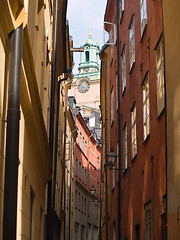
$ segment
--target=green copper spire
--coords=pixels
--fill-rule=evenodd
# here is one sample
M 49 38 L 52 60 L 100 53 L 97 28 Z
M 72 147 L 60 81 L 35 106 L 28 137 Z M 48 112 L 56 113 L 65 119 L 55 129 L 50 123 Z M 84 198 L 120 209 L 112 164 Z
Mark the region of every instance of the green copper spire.
M 94 41 L 92 37 L 92 33 L 90 31 L 88 39 L 81 45 L 81 48 L 84 48 L 84 52 L 81 52 L 80 55 L 80 61 L 78 71 L 79 69 L 79 74 L 75 74 L 74 78 L 75 82 L 78 78 L 86 77 L 92 80 L 100 79 L 100 63 L 99 54 L 100 48 L 97 42 Z

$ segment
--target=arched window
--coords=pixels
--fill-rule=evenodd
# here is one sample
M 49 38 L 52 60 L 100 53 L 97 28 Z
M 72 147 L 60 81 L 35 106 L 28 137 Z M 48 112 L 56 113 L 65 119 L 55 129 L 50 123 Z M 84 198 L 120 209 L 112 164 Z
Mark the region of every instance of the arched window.
M 86 58 L 86 62 L 89 62 L 89 51 L 86 51 L 85 54 Z

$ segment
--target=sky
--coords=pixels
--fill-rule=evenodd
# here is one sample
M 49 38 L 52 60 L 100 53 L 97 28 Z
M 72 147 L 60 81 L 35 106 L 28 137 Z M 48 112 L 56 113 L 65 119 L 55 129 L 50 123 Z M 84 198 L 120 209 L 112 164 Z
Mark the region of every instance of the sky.
M 90 32 L 91 30 L 93 40 L 98 42 L 101 48 L 103 44 L 103 26 L 104 16 L 107 0 L 68 0 L 67 17 L 69 21 L 70 34 L 73 38 L 73 46 L 76 47 L 80 47 L 83 42 L 87 40 Z M 78 73 L 78 70 L 80 53 L 74 53 L 73 57 L 74 57 L 75 66 L 73 70 L 74 74 Z

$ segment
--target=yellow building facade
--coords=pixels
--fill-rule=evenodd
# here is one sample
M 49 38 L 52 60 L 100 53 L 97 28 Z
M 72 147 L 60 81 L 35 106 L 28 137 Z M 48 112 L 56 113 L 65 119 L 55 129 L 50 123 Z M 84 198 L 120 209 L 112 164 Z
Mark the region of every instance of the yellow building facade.
M 20 116 L 19 127 L 19 157 L 18 174 L 17 197 L 17 216 L 16 239 L 44 239 L 44 235 L 46 208 L 47 204 L 46 189 L 47 182 L 53 178 L 54 157 L 56 153 L 54 153 L 52 158 L 49 148 L 50 105 L 51 93 L 51 76 L 53 48 L 53 27 L 54 22 L 53 11 L 54 4 L 52 0 L 9 0 L 7 1 L 2 1 L 0 11 L 0 70 L 0 166 L 0 239 L 3 239 L 3 220 L 5 172 L 6 156 L 6 139 L 8 98 L 9 80 L 10 71 L 9 67 L 10 49 L 10 33 L 23 24 L 23 36 L 21 70 Z M 57 38 L 58 39 L 57 48 L 58 53 L 56 58 L 55 83 L 55 89 L 54 124 L 53 131 L 55 135 L 56 128 L 55 126 L 58 90 L 58 77 L 66 72 L 67 65 L 72 64 L 66 60 L 70 55 L 66 56 L 66 52 L 69 47 L 66 43 L 66 36 L 67 32 L 66 25 L 66 1 L 59 0 L 59 11 L 58 20 L 60 28 L 58 29 Z M 59 156 L 57 171 L 58 186 L 56 187 L 55 208 L 58 217 L 60 218 L 61 212 L 59 207 L 60 203 L 60 192 L 62 177 L 62 163 Z M 62 83 L 60 87 L 61 94 L 60 101 L 60 109 L 59 114 L 62 119 L 60 119 L 63 124 L 64 120 L 64 98 L 62 89 L 66 83 Z M 62 124 L 60 132 L 63 134 L 64 125 Z M 55 136 L 52 143 L 55 145 Z

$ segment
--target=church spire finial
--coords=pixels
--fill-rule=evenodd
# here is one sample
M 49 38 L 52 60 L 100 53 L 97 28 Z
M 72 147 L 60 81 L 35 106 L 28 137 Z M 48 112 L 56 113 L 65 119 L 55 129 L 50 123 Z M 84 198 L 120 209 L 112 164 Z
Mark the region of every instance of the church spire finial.
M 89 31 L 90 29 L 89 36 L 90 37 L 92 37 L 92 23 L 90 21 L 90 26 Z

